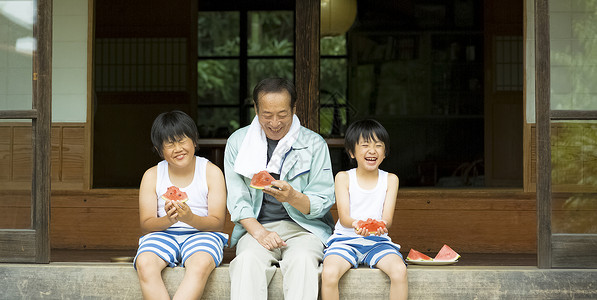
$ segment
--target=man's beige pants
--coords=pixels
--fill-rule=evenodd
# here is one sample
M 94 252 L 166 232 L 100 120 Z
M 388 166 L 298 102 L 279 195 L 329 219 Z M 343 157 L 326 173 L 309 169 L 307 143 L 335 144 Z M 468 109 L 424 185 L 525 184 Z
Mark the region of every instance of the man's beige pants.
M 319 238 L 307 231 L 292 221 L 279 221 L 263 224 L 267 230 L 274 231 L 286 242 L 287 246 L 271 251 L 266 249 L 261 245 L 248 233 L 241 237 L 236 247 L 236 256 L 231 262 L 229 267 L 231 282 L 231 300 L 250 299 L 262 300 L 267 299 L 268 286 L 276 270 L 276 265 L 279 265 L 283 276 L 283 291 L 285 300 L 295 299 L 300 300 L 317 299 L 319 291 L 319 267 L 323 257 L 323 244 Z

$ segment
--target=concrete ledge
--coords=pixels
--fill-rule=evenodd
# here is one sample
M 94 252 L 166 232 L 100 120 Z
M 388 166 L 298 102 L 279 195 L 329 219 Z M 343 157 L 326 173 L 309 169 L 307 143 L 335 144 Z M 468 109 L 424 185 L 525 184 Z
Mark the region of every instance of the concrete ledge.
M 597 299 L 597 269 L 566 269 L 544 270 L 533 267 L 481 267 L 437 266 L 409 266 L 408 270 L 410 299 Z M 47 265 L 25 264 L 0 264 L 0 299 L 142 299 L 136 272 L 130 263 L 52 263 Z M 386 275 L 379 270 L 362 267 L 356 270 L 350 270 L 342 279 L 340 283 L 341 299 L 388 299 L 389 281 Z M 229 286 L 228 265 L 223 265 L 215 270 L 208 281 L 203 299 L 229 299 Z M 163 273 L 167 288 L 173 295 L 184 274 L 184 268 L 168 268 Z M 269 299 L 283 299 L 281 274 L 277 271 L 269 287 Z

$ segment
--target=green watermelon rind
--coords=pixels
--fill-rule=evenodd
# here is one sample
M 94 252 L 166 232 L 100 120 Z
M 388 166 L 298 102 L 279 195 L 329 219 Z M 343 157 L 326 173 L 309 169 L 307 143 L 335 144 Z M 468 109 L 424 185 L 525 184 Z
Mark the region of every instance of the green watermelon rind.
M 263 186 L 262 187 L 258 186 L 250 185 L 251 188 L 262 190 L 263 189 L 266 187 L 270 187 L 273 185 L 269 185 Z
M 422 259 L 424 258 L 418 259 L 412 259 L 407 256 L 406 260 L 409 261 L 424 261 L 426 262 L 433 261 L 433 258 L 430 257 L 424 254 L 423 253 L 413 249 L 410 250 L 414 250 L 417 253 L 423 255 L 424 255 L 430 259 Z M 410 255 L 410 252 L 409 253 Z
M 188 198 L 181 200 L 172 200 L 167 198 L 162 195 L 161 198 L 162 199 L 166 201 L 179 201 L 183 203 L 188 201 Z
M 433 261 L 442 262 L 448 262 L 457 261 L 461 256 L 455 251 L 448 246 L 446 245 L 444 245 L 440 250 L 433 260 Z M 448 250 L 455 254 L 456 254 L 456 256 L 455 258 L 447 259 L 437 259 L 437 256 L 441 254 L 441 253 L 444 248 L 448 248 Z

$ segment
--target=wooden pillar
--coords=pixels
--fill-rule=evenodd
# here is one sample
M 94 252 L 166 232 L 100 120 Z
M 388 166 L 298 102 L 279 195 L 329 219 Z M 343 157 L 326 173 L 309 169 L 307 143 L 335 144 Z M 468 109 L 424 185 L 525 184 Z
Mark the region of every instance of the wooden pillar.
M 548 0 L 535 0 L 534 6 L 535 40 L 535 98 L 536 120 L 537 132 L 536 136 L 537 154 L 537 183 L 536 187 L 537 207 L 537 259 L 539 268 L 551 268 L 552 264 L 551 227 L 551 171 L 550 118 L 550 51 L 549 28 L 549 15 Z
M 320 64 L 319 60 L 320 20 L 320 0 L 296 0 L 295 39 L 295 82 L 297 93 L 297 115 L 301 121 L 302 125 L 317 132 L 319 131 L 319 72 Z
M 36 231 L 36 263 L 50 263 L 50 241 L 49 234 L 50 214 L 51 168 L 50 164 L 51 156 L 51 117 L 52 75 L 52 22 L 53 0 L 38 1 L 37 18 L 38 22 L 35 26 L 37 42 L 37 53 L 34 57 L 34 64 L 37 68 L 33 70 L 38 76 L 33 85 L 34 94 L 33 107 L 38 113 L 37 118 L 33 120 L 33 146 L 34 152 L 33 179 L 33 199 L 32 219 L 33 227 Z

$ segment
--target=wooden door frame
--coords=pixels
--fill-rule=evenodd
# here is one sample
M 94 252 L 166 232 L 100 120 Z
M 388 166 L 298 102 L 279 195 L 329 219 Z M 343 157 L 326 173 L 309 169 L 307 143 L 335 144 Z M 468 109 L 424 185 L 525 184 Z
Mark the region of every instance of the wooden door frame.
M 563 233 L 553 234 L 551 225 L 552 219 L 552 187 L 551 176 L 552 172 L 551 157 L 551 121 L 562 120 L 597 120 L 597 110 L 551 110 L 550 101 L 550 42 L 549 11 L 548 0 L 534 0 L 535 46 L 535 112 L 536 116 L 537 176 L 536 194 L 537 200 L 537 259 L 539 268 L 568 267 L 595 267 L 596 252 L 597 244 L 597 234 L 569 234 Z
M 49 263 L 50 257 L 50 241 L 49 236 L 51 175 L 50 174 L 51 136 L 52 54 L 52 11 L 53 5 L 52 0 L 37 0 L 36 19 L 33 29 L 33 34 L 37 41 L 37 47 L 33 54 L 32 87 L 32 110 L 8 110 L 0 111 L 0 119 L 28 119 L 32 121 L 32 157 L 31 218 L 31 229 L 0 229 L 0 262 L 24 262 Z

